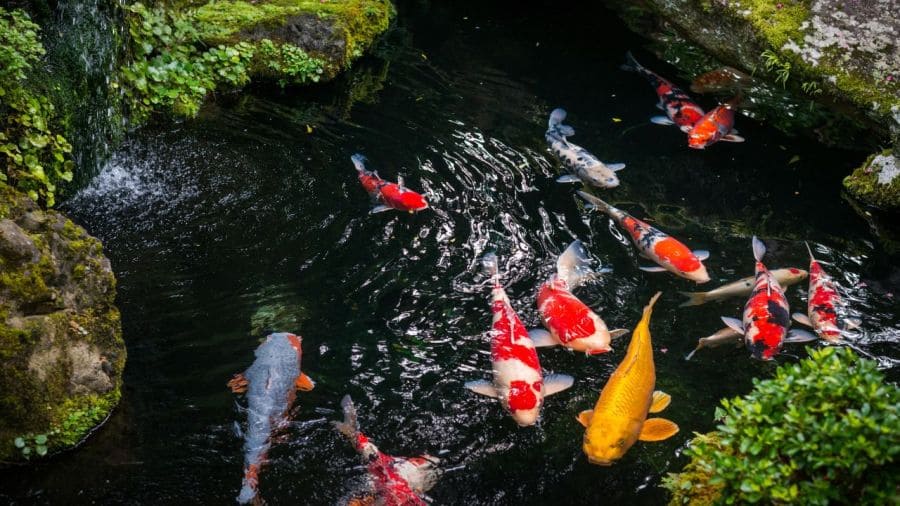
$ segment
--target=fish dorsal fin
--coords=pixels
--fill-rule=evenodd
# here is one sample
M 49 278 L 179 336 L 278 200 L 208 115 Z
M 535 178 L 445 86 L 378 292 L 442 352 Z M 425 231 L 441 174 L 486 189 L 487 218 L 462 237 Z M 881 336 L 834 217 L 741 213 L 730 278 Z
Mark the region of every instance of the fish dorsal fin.
M 584 410 L 579 413 L 576 418 L 579 423 L 586 428 L 588 427 L 592 418 L 593 414 L 593 410 Z
M 665 409 L 670 404 L 671 400 L 671 396 L 661 391 L 658 390 L 653 392 L 652 397 L 651 405 L 649 411 L 651 413 L 656 413 L 661 411 Z
M 638 439 L 642 441 L 652 442 L 666 440 L 679 432 L 679 427 L 673 422 L 669 420 L 661 418 L 650 418 L 645 421 L 640 432 Z

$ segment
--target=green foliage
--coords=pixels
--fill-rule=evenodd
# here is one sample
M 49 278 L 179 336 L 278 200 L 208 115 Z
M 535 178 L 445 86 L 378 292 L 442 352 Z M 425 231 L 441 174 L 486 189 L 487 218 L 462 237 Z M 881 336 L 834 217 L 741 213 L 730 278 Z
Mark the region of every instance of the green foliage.
M 265 68 L 264 73 L 280 76 L 278 80 L 279 85 L 283 87 L 290 83 L 318 82 L 325 70 L 325 62 L 320 59 L 311 57 L 303 50 L 290 44 L 277 44 L 268 39 L 264 39 L 258 43 L 259 65 Z
M 830 347 L 810 352 L 810 357 L 797 364 L 780 366 L 774 379 L 754 381 L 754 390 L 744 397 L 723 401 L 716 417 L 724 421 L 713 434 L 696 437 L 687 453 L 692 459 L 683 473 L 668 475 L 663 484 L 673 495 L 672 504 L 749 503 L 782 504 L 889 504 L 898 500 L 898 478 L 900 474 L 896 459 L 900 451 L 900 419 L 897 412 L 900 401 L 900 389 L 886 382 L 874 362 L 860 359 L 848 349 Z
M 64 136 L 54 132 L 55 115 L 53 106 L 48 97 L 35 91 L 36 87 L 26 85 L 29 72 L 45 52 L 38 35 L 39 27 L 30 20 L 27 14 L 20 10 L 8 11 L 0 7 L 0 182 L 5 182 L 27 193 L 31 198 L 48 206 L 54 205 L 58 182 L 72 180 L 74 163 L 69 158 L 72 148 Z
M 780 83 L 784 88 L 789 78 L 791 70 L 791 63 L 787 61 L 783 61 L 773 50 L 766 50 L 760 55 L 763 60 L 763 65 L 767 72 L 774 74 L 774 79 L 776 83 Z
M 128 99 L 129 112 L 134 123 L 146 121 L 154 111 L 164 111 L 173 113 L 178 116 L 191 117 L 196 115 L 207 94 L 221 85 L 240 88 L 249 82 L 249 64 L 255 51 L 250 43 L 242 42 L 229 46 L 222 45 L 202 51 L 198 33 L 189 16 L 160 7 L 150 9 L 138 2 L 128 7 L 128 27 L 131 37 L 132 63 L 122 68 L 125 95 Z
M 19 450 L 21 454 L 26 460 L 35 455 L 42 457 L 46 455 L 48 451 L 48 436 L 45 434 L 39 434 L 37 435 L 30 434 L 14 438 L 14 446 Z

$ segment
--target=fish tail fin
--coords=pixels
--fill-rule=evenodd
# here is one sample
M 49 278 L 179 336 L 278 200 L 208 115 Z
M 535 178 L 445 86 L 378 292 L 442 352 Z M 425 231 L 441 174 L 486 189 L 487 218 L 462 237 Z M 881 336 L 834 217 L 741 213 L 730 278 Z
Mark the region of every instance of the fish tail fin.
M 557 273 L 558 277 L 566 282 L 568 286 L 573 288 L 578 286 L 595 273 L 590 268 L 590 259 L 583 245 L 579 240 L 574 240 L 567 248 L 557 259 Z
M 680 306 L 681 307 L 696 306 L 704 304 L 706 302 L 707 292 L 677 292 L 687 298 Z
M 246 504 L 252 502 L 257 498 L 258 488 L 258 482 L 259 464 L 248 464 L 245 469 L 241 489 L 237 498 L 237 502 L 241 504 Z
M 493 252 L 489 252 L 482 257 L 482 264 L 485 274 L 490 277 L 495 284 L 499 284 L 499 261 L 497 255 Z
M 335 428 L 343 435 L 348 438 L 351 442 L 355 442 L 358 432 L 357 412 L 349 395 L 345 395 L 340 403 L 343 411 L 344 417 L 343 421 L 336 421 L 332 422 Z
M 626 71 L 640 72 L 644 69 L 637 61 L 633 56 L 631 52 L 627 51 L 625 55 L 625 63 L 619 67 Z
M 643 314 L 641 319 L 635 329 L 635 333 L 638 333 L 639 329 L 642 333 L 646 333 L 649 337 L 649 324 L 650 318 L 652 314 L 653 308 L 655 304 L 661 295 L 662 291 L 658 291 L 650 300 L 647 305 L 643 309 Z
M 806 241 L 804 241 L 805 244 L 808 251 L 809 255 L 811 261 L 816 261 L 816 260 L 813 254 L 810 246 L 808 242 Z
M 758 262 L 761 261 L 766 252 L 766 248 L 763 242 L 753 235 L 752 242 L 752 248 L 755 260 Z
M 598 210 L 609 215 L 614 208 L 602 200 L 591 194 L 583 191 L 576 191 L 580 197 L 591 205 Z
M 365 164 L 367 160 L 365 156 L 359 153 L 357 153 L 351 156 L 351 160 L 355 167 L 358 172 L 370 172 L 366 168 Z
M 561 124 L 567 116 L 567 112 L 561 108 L 556 108 L 551 113 L 548 122 L 548 132 L 554 132 L 559 135 L 564 137 L 569 136 L 574 136 L 576 131 L 570 126 Z

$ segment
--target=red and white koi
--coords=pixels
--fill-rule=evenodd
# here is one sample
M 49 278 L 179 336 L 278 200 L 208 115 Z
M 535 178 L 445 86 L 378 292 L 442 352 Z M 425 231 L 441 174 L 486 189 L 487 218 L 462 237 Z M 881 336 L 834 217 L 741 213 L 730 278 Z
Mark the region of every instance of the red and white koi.
M 702 108 L 693 101 L 689 95 L 666 79 L 640 65 L 629 51 L 626 55 L 626 63 L 620 67 L 624 70 L 637 72 L 646 78 L 654 88 L 659 98 L 658 108 L 666 112 L 666 116 L 656 116 L 651 118 L 651 122 L 662 125 L 677 125 L 683 132 L 689 132 L 692 128 L 704 115 Z
M 546 329 L 533 329 L 528 333 L 536 347 L 561 345 L 572 350 L 593 355 L 611 351 L 610 343 L 612 338 L 626 334 L 628 330 L 618 329 L 610 332 L 605 323 L 599 316 L 570 291 L 578 286 L 587 278 L 596 273 L 589 268 L 590 261 L 580 241 L 573 241 L 557 260 L 557 273 L 541 286 L 538 293 L 537 302 L 542 321 Z
M 382 452 L 358 428 L 357 414 L 351 399 L 348 394 L 342 400 L 341 404 L 345 420 L 332 422 L 336 429 L 348 439 L 365 462 L 375 497 L 373 503 L 382 506 L 425 506 L 424 494 L 435 485 L 442 472 L 436 467 L 440 459 L 427 455 L 411 458 L 391 456 Z M 362 505 L 367 501 L 356 501 Z
M 755 270 L 756 282 L 744 309 L 742 320 L 722 316 L 723 322 L 729 327 L 744 336 L 744 340 L 753 357 L 762 360 L 772 360 L 781 350 L 784 343 L 812 341 L 816 338 L 807 332 L 794 330 L 788 332 L 790 325 L 789 306 L 783 290 L 777 279 L 770 273 L 762 261 L 766 249 L 764 243 L 754 236 L 752 240 L 752 247 L 755 260 Z
M 381 203 L 373 208 L 370 213 L 377 213 L 390 210 L 397 210 L 412 213 L 426 209 L 430 206 L 422 195 L 405 187 L 402 178 L 398 178 L 398 183 L 392 183 L 380 178 L 376 172 L 367 170 L 365 166 L 366 158 L 360 154 L 354 154 L 351 159 L 358 172 L 358 177 L 362 185 L 374 200 Z
M 678 276 L 700 283 L 707 283 L 710 278 L 702 261 L 709 257 L 709 252 L 704 250 L 692 251 L 682 243 L 644 222 L 633 217 L 627 213 L 610 205 L 589 193 L 578 191 L 579 195 L 596 209 L 608 215 L 628 232 L 634 244 L 642 255 L 658 264 L 654 267 L 640 267 L 641 270 L 648 272 L 658 272 L 669 271 Z
M 315 383 L 301 371 L 302 340 L 299 336 L 288 333 L 272 333 L 255 351 L 255 360 L 247 370 L 234 376 L 227 384 L 234 393 L 246 393 L 248 419 L 247 428 L 244 432 L 244 473 L 241 490 L 237 499 L 239 503 L 244 504 L 257 500 L 259 476 L 261 468 L 266 461 L 268 451 L 271 446 L 273 433 L 285 427 L 289 421 L 288 412 L 294 402 L 297 390 L 308 391 L 313 389 Z
M 570 376 L 561 374 L 543 375 L 535 347 L 524 326 L 512 306 L 508 297 L 499 280 L 498 261 L 495 254 L 489 252 L 483 260 L 486 271 L 493 281 L 491 310 L 493 314 L 493 321 L 491 333 L 491 355 L 493 375 L 493 382 L 481 380 L 467 382 L 464 386 L 475 393 L 499 399 L 503 405 L 520 426 L 529 426 L 536 423 L 545 397 L 565 390 L 572 386 L 574 379 Z
M 817 335 L 826 341 L 833 342 L 840 341 L 843 332 L 838 323 L 837 307 L 841 304 L 841 300 L 832 277 L 825 272 L 818 261 L 814 257 L 808 243 L 806 245 L 810 255 L 808 303 L 808 316 L 801 313 L 794 313 L 792 316 L 795 321 L 813 328 Z M 858 326 L 859 322 L 847 320 L 844 328 L 850 328 Z
M 727 102 L 718 106 L 703 116 L 688 133 L 688 144 L 691 149 L 703 149 L 719 141 L 736 142 L 745 142 L 744 138 L 738 135 L 734 125 L 735 111 L 742 98 L 739 94 Z

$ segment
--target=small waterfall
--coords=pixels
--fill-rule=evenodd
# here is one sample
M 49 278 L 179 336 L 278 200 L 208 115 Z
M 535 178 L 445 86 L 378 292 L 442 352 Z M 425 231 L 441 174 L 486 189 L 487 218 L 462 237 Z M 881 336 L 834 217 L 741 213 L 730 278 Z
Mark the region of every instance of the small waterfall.
M 44 9 L 34 6 L 42 2 L 32 3 L 31 14 L 41 27 L 42 40 L 47 51 L 46 64 L 38 77 L 52 98 L 58 116 L 64 125 L 66 137 L 73 146 L 73 157 L 77 165 L 73 187 L 82 187 L 97 174 L 124 130 L 124 125 L 120 111 L 120 95 L 110 85 L 123 54 L 124 25 L 118 0 L 84 0 L 54 1 L 50 0 Z

